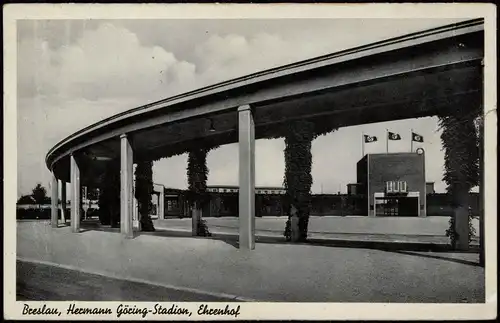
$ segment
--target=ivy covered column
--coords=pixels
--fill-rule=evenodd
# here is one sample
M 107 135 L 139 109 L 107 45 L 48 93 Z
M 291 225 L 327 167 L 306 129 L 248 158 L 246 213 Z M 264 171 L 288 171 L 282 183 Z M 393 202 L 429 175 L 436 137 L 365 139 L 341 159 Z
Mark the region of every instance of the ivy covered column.
M 239 207 L 238 211 L 239 215 L 239 248 L 251 250 L 255 248 L 255 139 L 253 114 L 249 105 L 245 105 L 238 108 L 239 120 L 238 130 L 239 134 Z
M 133 214 L 133 152 L 128 138 L 125 134 L 120 136 L 120 144 L 121 148 L 120 159 L 121 160 L 120 167 L 120 231 L 122 235 L 127 238 L 133 238 L 133 232 L 132 218 Z
M 208 174 L 208 168 L 206 164 L 206 160 L 209 148 L 197 148 L 190 151 L 188 155 L 188 164 L 187 171 L 189 196 L 188 200 L 189 204 L 189 212 L 191 213 L 192 223 L 192 236 L 209 236 L 211 235 L 205 222 L 202 218 L 204 206 L 207 201 L 206 190 Z
M 154 225 L 151 218 L 150 214 L 152 209 L 152 196 L 153 188 L 152 171 L 153 161 L 139 161 L 137 164 L 135 173 L 136 177 L 136 187 L 135 192 L 137 200 L 138 206 L 138 211 L 140 219 L 140 225 L 141 231 L 155 231 Z
M 296 242 L 307 240 L 307 234 L 310 210 L 312 178 L 311 172 L 312 164 L 312 156 L 311 152 L 312 142 L 315 137 L 315 128 L 314 123 L 306 120 L 296 120 L 289 123 L 287 127 L 287 132 L 285 136 L 285 167 L 284 186 L 286 190 L 285 201 L 286 199 L 286 206 L 285 210 L 289 217 L 286 224 L 285 231 L 285 237 L 289 240 Z
M 446 115 L 440 117 L 440 125 L 442 129 L 441 139 L 445 150 L 445 173 L 443 179 L 447 185 L 447 192 L 451 195 L 454 213 L 450 220 L 450 227 L 445 234 L 450 237 L 452 247 L 458 250 L 467 250 L 475 229 L 472 226 L 469 205 L 469 195 L 470 189 L 478 184 L 479 176 L 479 154 L 474 119 L 478 112 L 466 105 L 455 108 Z

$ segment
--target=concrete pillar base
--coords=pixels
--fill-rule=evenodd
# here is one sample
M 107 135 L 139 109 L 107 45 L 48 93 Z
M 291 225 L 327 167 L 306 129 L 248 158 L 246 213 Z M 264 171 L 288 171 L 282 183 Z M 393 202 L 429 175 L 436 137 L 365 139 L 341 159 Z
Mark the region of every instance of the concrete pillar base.
M 291 219 L 290 223 L 291 237 L 291 241 L 294 242 L 298 242 L 300 239 L 299 220 L 298 216 L 292 216 Z
M 164 219 L 165 217 L 165 198 L 164 189 L 162 186 L 161 189 L 158 199 L 158 218 L 160 219 Z
M 198 229 L 199 223 L 201 219 L 201 209 L 197 208 L 199 207 L 193 206 L 195 207 L 191 207 L 192 228 L 192 236 L 197 236 L 198 234 Z
M 467 207 L 462 206 L 454 209 L 455 223 L 455 231 L 458 235 L 458 239 L 457 237 L 455 247 L 458 250 L 465 251 L 469 249 L 469 213 Z

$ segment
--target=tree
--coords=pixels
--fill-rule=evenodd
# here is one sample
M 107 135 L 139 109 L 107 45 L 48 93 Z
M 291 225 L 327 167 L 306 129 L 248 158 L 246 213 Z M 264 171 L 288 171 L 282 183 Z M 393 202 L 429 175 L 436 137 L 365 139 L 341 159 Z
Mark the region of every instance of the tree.
M 33 190 L 31 195 L 35 201 L 36 204 L 43 204 L 47 203 L 48 198 L 46 189 L 45 189 L 39 182 Z
M 139 215 L 140 215 L 141 231 L 155 231 L 154 225 L 151 218 L 150 214 L 152 210 L 152 203 L 151 198 L 153 190 L 152 170 L 153 162 L 151 161 L 141 161 L 137 163 L 135 172 L 136 178 L 136 183 L 135 197 L 137 198 Z
M 18 205 L 25 205 L 34 204 L 35 202 L 34 197 L 33 199 L 32 195 L 24 195 L 20 197 L 17 202 Z

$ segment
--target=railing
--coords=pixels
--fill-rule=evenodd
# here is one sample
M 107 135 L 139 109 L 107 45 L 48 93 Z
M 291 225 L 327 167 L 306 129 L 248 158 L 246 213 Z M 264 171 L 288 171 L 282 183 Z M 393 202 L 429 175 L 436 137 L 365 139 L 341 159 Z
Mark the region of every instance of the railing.
M 20 205 L 16 205 L 16 209 L 49 209 L 51 208 L 51 204 L 24 204 Z M 69 202 L 66 206 L 66 208 L 70 208 Z M 60 202 L 58 206 L 60 209 L 61 205 Z

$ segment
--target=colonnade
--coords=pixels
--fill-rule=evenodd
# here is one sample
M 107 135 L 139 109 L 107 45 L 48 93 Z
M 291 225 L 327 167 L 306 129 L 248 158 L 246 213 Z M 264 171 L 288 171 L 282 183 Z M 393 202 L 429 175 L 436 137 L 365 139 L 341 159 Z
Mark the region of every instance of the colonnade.
M 252 109 L 248 104 L 238 108 L 239 177 L 239 249 L 255 249 L 255 127 Z M 120 140 L 120 232 L 126 239 L 134 236 L 133 231 L 138 227 L 133 225 L 134 211 L 134 200 L 133 187 L 134 183 L 133 168 L 133 151 L 128 134 L 121 134 Z M 76 158 L 73 154 L 70 156 L 71 190 L 72 201 L 71 206 L 71 228 L 73 232 L 80 232 L 81 202 L 80 169 Z M 456 230 L 459 234 L 458 248 L 463 250 L 468 249 L 468 210 L 464 208 L 458 208 L 455 212 Z M 58 227 L 58 181 L 53 172 L 52 183 L 52 212 L 51 217 L 52 227 Z M 64 182 L 61 191 L 62 209 L 64 218 L 66 198 L 66 186 Z M 193 215 L 193 230 L 199 215 Z M 164 201 L 160 201 L 159 207 L 164 207 Z M 485 194 L 481 188 L 481 195 Z
M 238 107 L 239 172 L 239 249 L 255 249 L 255 129 L 252 108 L 248 105 Z M 134 183 L 133 168 L 133 151 L 128 134 L 121 134 L 120 140 L 120 231 L 124 238 L 133 238 L 134 234 L 133 218 L 134 210 L 134 202 L 133 187 Z M 81 196 L 80 169 L 75 155 L 71 153 L 70 157 L 71 207 L 70 219 L 72 232 L 80 232 L 81 202 Z M 59 182 L 52 170 L 52 188 L 51 223 L 52 227 L 58 227 L 58 190 Z M 65 205 L 66 199 L 66 184 L 62 181 L 61 194 L 61 200 Z M 163 201 L 159 203 L 160 208 L 164 205 Z M 63 205 L 63 212 L 66 210 Z

